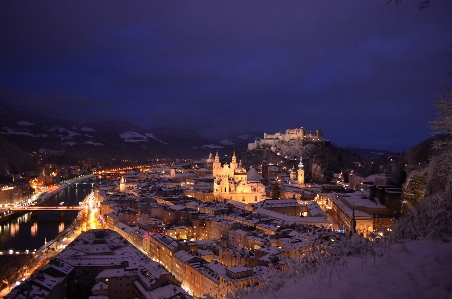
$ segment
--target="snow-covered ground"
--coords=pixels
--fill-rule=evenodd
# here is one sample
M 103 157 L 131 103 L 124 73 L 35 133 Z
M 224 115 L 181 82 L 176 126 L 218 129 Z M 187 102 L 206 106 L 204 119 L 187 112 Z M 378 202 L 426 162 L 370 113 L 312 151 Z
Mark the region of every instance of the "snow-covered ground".
M 28 121 L 17 121 L 17 125 L 18 124 L 21 126 L 31 126 L 34 124 Z
M 201 148 L 205 149 L 203 148 L 207 148 L 214 149 L 225 148 L 222 146 L 211 144 L 207 144 L 209 145 L 202 145 Z
M 161 140 L 156 137 L 151 133 L 146 133 L 143 135 L 145 135 L 150 138 L 152 138 L 164 144 L 166 144 L 168 143 Z
M 234 145 L 235 143 L 227 139 L 223 139 L 223 140 L 219 142 L 220 144 L 227 145 Z
M 97 146 L 102 146 L 105 144 L 101 143 L 97 143 L 92 141 L 87 141 L 83 143 L 85 144 Z
M 136 132 L 132 132 L 128 131 L 130 132 L 123 132 L 119 134 L 122 139 L 126 142 L 147 142 L 147 140 L 146 136 Z
M 9 135 L 24 135 L 34 137 L 39 137 L 29 132 L 21 131 L 16 131 L 13 129 L 7 128 L 7 132 L 5 132 Z
M 376 258 L 375 263 L 372 255 L 366 258 L 356 257 L 347 258 L 347 263 L 343 266 L 332 268 L 317 272 L 313 275 L 302 278 L 286 278 L 281 281 L 277 290 L 271 288 L 250 294 L 246 298 L 252 299 L 275 298 L 289 299 L 294 298 L 335 298 L 339 299 L 378 298 L 430 298 L 439 299 L 443 298 L 452 299 L 452 238 L 448 242 L 442 242 L 430 240 L 413 241 L 408 243 L 398 243 L 390 245 L 389 258 L 387 254 L 380 258 Z
M 62 146 L 74 146 L 72 145 L 76 144 L 76 142 L 70 141 L 68 142 L 64 142 L 63 141 Z
M 129 131 L 128 132 L 124 132 L 120 133 L 120 137 L 126 142 L 148 142 L 148 138 L 151 138 L 156 140 L 164 144 L 168 144 L 167 143 L 161 140 L 156 137 L 151 133 L 144 133 L 144 135 L 137 132 L 133 132 Z
M 55 131 L 59 131 L 61 133 L 65 132 L 69 135 L 67 137 L 72 138 L 73 137 L 77 135 L 79 135 L 80 134 L 66 129 L 65 128 L 61 128 L 55 127 L 49 130 L 50 132 Z M 63 138 L 64 137 L 66 137 L 66 136 L 61 135 L 57 135 Z

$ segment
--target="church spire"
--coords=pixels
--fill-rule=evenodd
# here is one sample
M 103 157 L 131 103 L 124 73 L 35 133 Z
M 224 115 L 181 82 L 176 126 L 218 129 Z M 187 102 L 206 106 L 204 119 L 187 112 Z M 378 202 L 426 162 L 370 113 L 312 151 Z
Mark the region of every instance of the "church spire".
M 232 163 L 236 163 L 236 158 L 235 149 L 232 156 Z
M 303 186 L 305 182 L 304 171 L 304 167 L 302 161 L 302 156 L 300 156 L 300 162 L 298 166 L 297 174 L 297 181 L 299 185 L 299 186 Z
M 302 156 L 300 156 L 300 161 L 298 165 L 298 169 L 300 169 L 300 170 L 304 168 L 304 166 L 302 160 Z

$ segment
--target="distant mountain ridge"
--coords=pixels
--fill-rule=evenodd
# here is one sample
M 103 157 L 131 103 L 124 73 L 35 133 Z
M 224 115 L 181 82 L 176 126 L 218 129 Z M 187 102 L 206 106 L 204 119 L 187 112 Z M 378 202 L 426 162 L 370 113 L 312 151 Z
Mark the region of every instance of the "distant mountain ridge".
M 160 157 L 176 158 L 189 157 L 198 158 L 207 156 L 209 152 L 218 150 L 227 154 L 237 151 L 247 150 L 248 144 L 257 139 L 263 138 L 263 132 L 249 132 L 232 134 L 226 137 L 213 140 L 202 136 L 188 129 L 165 127 L 160 127 L 152 129 L 146 128 L 123 121 L 97 121 L 79 122 L 62 119 L 51 118 L 35 113 L 26 112 L 14 109 L 6 104 L 0 102 L 0 135 L 6 140 L 28 153 L 41 152 L 70 155 L 78 157 L 91 158 L 131 158 L 142 159 Z M 393 155 L 394 153 L 388 151 L 353 148 L 346 148 L 362 156 L 370 158 L 383 154 Z
M 357 148 L 351 147 L 346 147 L 343 149 L 346 149 L 350 151 L 355 153 L 364 158 L 371 159 L 375 158 L 379 156 L 385 155 L 392 156 L 396 155 L 396 153 L 391 151 L 384 150 L 370 149 Z
M 29 153 L 35 152 L 62 153 L 81 157 L 134 158 L 175 157 L 198 157 L 207 156 L 210 148 L 229 148 L 237 150 L 247 149 L 241 145 L 224 145 L 212 140 L 203 137 L 191 130 L 167 127 L 162 127 L 151 129 L 146 128 L 123 121 L 100 121 L 78 122 L 47 117 L 34 113 L 19 111 L 1 102 L 0 107 L 0 133 L 3 138 Z

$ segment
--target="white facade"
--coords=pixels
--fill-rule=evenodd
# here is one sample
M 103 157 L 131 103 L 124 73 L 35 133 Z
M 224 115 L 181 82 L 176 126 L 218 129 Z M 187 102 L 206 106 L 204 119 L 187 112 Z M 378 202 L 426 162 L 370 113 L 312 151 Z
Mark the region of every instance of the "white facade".
M 230 199 L 245 203 L 254 203 L 262 201 L 265 194 L 265 186 L 260 182 L 260 177 L 255 169 L 251 167 L 248 172 L 237 163 L 235 153 L 233 154 L 231 162 L 227 163 L 222 166 L 217 152 L 213 163 L 214 191 L 214 195 L 218 200 Z

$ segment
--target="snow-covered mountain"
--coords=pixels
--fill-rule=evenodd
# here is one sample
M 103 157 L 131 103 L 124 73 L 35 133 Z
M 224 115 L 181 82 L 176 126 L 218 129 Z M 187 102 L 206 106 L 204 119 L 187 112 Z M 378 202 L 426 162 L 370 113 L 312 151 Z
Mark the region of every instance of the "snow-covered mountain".
M 252 143 L 257 139 L 263 138 L 263 133 L 261 132 L 247 132 L 245 133 L 233 134 L 226 137 L 217 142 L 219 143 L 218 144 L 228 150 L 238 150 L 236 151 L 246 150 L 248 147 L 248 143 Z
M 262 132 L 252 132 L 236 134 L 214 140 L 203 137 L 192 131 L 185 129 L 166 127 L 162 127 L 151 129 L 142 127 L 123 121 L 103 121 L 77 122 L 61 119 L 46 117 L 39 114 L 20 111 L 12 108 L 7 105 L 0 103 L 0 135 L 27 152 L 65 153 L 71 155 L 86 157 L 159 157 L 198 157 L 207 156 L 210 151 L 218 150 L 228 152 L 246 150 L 248 144 L 258 138 L 264 137 Z
M 104 156 L 119 157 L 148 157 L 164 156 L 168 157 L 177 156 L 198 156 L 207 155 L 208 151 L 205 146 L 213 142 L 189 130 L 163 127 L 154 129 L 149 129 L 121 121 L 101 121 L 80 123 L 71 121 L 51 118 L 36 114 L 16 110 L 4 104 L 0 104 L 0 133 L 2 137 L 28 152 L 46 151 L 88 157 Z

